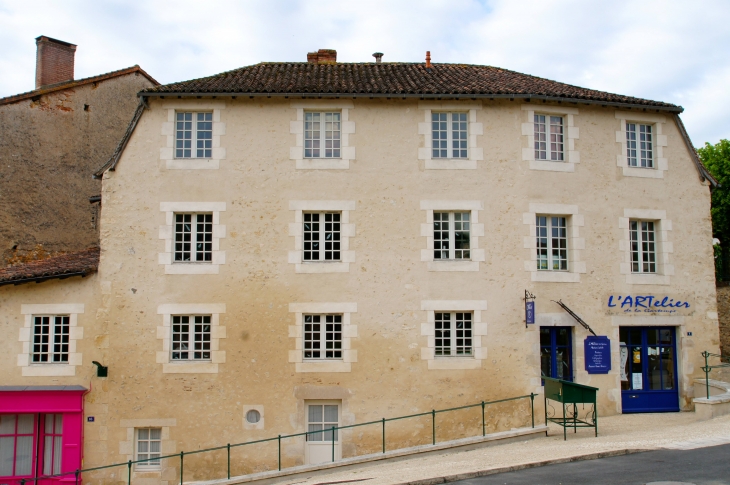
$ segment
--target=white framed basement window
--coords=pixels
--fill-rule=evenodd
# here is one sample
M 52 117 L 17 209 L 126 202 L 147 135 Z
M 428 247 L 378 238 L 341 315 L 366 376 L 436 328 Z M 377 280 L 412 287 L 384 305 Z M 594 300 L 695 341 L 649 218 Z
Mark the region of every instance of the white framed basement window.
M 304 158 L 308 159 L 315 158 L 332 158 L 337 159 L 341 158 L 341 113 L 333 111 L 316 112 L 304 111 Z
M 211 158 L 213 146 L 213 111 L 209 112 L 175 112 L 175 158 Z
M 135 470 L 153 471 L 160 470 L 161 466 L 160 455 L 161 457 L 162 432 L 162 428 L 137 428 L 135 431 L 135 461 L 146 460 L 145 462 L 135 464 Z

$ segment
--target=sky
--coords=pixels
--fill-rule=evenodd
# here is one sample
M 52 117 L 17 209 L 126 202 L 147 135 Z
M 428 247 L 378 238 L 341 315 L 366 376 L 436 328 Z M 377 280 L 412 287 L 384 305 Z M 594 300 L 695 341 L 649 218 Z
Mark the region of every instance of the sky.
M 372 52 L 384 52 L 383 62 L 423 62 L 428 49 L 434 62 L 482 64 L 496 66 L 584 87 L 683 105 L 683 118 L 695 147 L 730 137 L 730 0 L 609 0 L 238 0 L 209 0 L 37 1 L 0 0 L 0 98 L 34 89 L 36 36 L 43 35 L 77 44 L 75 78 L 82 78 L 138 64 L 161 84 L 197 78 L 264 61 L 306 61 L 306 53 L 321 48 L 337 49 L 340 62 L 372 62 Z

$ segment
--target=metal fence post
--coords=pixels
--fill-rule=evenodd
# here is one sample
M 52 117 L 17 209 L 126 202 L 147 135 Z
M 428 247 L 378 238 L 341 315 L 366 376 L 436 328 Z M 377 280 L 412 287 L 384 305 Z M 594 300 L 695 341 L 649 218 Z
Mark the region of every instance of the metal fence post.
M 485 419 L 485 403 L 483 400 L 481 404 L 482 416 L 482 420 L 483 436 L 486 436 Z
M 703 355 L 705 360 L 705 366 L 703 370 L 705 371 L 706 377 L 706 389 L 707 399 L 711 398 L 710 397 L 709 384 L 709 372 L 710 370 L 708 361 L 709 355 L 708 351 L 703 351 Z
M 279 433 L 278 438 L 278 470 L 281 471 L 281 436 Z
M 535 426 L 534 417 L 534 401 L 535 395 L 532 391 L 530 396 L 531 398 L 531 414 L 532 428 L 536 427 Z
M 78 469 L 76 469 L 75 474 L 75 484 L 78 485 L 79 483 L 79 478 L 80 470 Z
M 131 470 L 132 462 L 130 459 L 128 462 L 128 485 L 131 485 Z
M 384 453 L 386 452 L 385 437 L 385 422 L 386 422 L 385 418 L 382 418 L 382 452 Z
M 230 470 L 230 448 L 231 446 L 229 442 L 227 445 L 227 477 L 229 480 L 231 475 Z
M 435 421 L 436 411 L 434 410 L 432 410 L 432 444 L 434 445 L 436 444 L 435 425 Z
M 183 463 L 184 455 L 184 451 L 181 451 L 180 456 L 180 485 L 183 485 L 183 469 L 184 461 Z
M 333 425 L 332 430 L 332 462 L 336 461 L 335 460 L 335 428 Z
M 20 485 L 25 485 L 26 480 L 25 479 L 21 479 L 20 481 Z

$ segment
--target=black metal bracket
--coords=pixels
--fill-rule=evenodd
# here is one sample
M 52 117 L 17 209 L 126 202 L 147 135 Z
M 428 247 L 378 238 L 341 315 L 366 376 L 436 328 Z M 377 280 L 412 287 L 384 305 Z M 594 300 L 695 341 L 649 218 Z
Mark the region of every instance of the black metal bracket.
M 107 377 L 108 375 L 108 366 L 104 366 L 98 362 L 96 361 L 92 361 L 92 365 L 93 364 L 97 366 L 97 377 Z
M 597 336 L 595 332 L 591 328 L 591 327 L 569 308 L 560 300 L 557 301 L 551 300 L 556 303 L 560 306 L 569 314 L 581 325 L 592 334 L 595 336 Z

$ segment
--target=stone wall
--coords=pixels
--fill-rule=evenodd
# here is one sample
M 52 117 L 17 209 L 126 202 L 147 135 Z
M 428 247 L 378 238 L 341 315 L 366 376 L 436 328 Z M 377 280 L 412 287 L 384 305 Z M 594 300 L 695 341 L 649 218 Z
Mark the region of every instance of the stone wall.
M 153 85 L 150 80 L 137 72 L 98 82 L 74 87 L 7 104 L 0 104 L 0 265 L 41 257 L 51 253 L 79 250 L 98 244 L 98 204 L 90 204 L 88 198 L 101 192 L 101 182 L 92 178 L 92 173 L 107 160 L 117 145 L 131 118 L 138 102 L 136 92 Z

